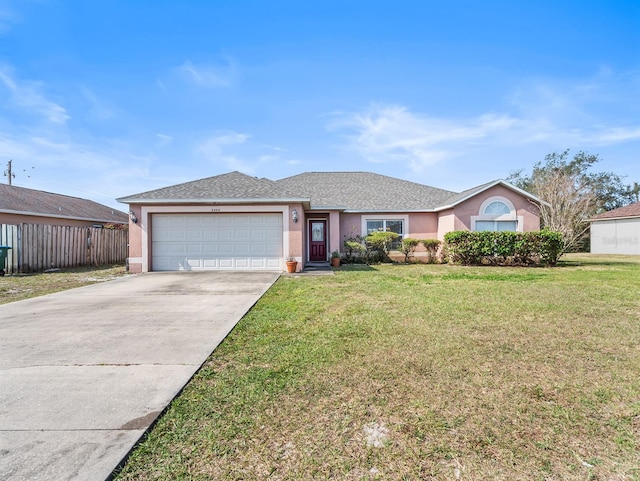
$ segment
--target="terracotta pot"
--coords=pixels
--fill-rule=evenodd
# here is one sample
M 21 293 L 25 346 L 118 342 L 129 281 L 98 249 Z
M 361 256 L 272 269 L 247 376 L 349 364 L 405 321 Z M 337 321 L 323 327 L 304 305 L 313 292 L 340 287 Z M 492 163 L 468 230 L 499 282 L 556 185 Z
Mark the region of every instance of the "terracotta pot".
M 297 261 L 286 261 L 286 265 L 287 273 L 292 273 L 296 272 L 297 268 Z
M 336 267 L 336 268 L 340 266 L 341 260 L 339 257 L 332 257 L 331 259 L 331 263 L 332 267 Z

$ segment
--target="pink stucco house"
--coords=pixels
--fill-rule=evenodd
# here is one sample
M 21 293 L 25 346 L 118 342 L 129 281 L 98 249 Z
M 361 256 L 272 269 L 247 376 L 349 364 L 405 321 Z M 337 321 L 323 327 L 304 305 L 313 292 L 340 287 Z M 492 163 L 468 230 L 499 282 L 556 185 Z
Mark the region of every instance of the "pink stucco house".
M 120 198 L 120 202 L 128 204 L 131 213 L 129 266 L 132 272 L 175 270 L 283 270 L 286 258 L 297 259 L 299 271 L 308 263 L 327 262 L 332 251 L 342 251 L 345 238 L 381 229 L 394 231 L 404 237 L 423 239 L 442 239 L 447 232 L 455 230 L 497 230 L 530 231 L 540 229 L 538 198 L 500 179 L 458 193 L 369 172 L 309 172 L 275 181 L 232 172 L 229 173 Z

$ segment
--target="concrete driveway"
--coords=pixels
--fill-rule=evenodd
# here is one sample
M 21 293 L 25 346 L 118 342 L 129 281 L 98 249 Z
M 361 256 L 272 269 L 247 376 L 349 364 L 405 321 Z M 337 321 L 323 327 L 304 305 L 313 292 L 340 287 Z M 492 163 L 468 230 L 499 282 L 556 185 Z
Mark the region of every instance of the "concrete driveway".
M 181 272 L 140 274 L 82 288 L 0 306 L 0 479 L 23 480 L 105 480 L 112 472 L 155 419 L 177 394 L 241 318 L 278 278 L 279 273 Z

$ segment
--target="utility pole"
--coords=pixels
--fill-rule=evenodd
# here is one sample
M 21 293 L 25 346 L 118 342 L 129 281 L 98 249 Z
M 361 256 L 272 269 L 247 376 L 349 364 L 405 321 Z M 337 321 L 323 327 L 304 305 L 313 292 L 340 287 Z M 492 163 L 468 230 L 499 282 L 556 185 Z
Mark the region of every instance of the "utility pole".
M 7 164 L 7 169 L 4 173 L 5 176 L 8 177 L 8 185 L 12 186 L 12 178 L 15 178 L 15 174 L 12 171 L 12 160 L 9 160 Z

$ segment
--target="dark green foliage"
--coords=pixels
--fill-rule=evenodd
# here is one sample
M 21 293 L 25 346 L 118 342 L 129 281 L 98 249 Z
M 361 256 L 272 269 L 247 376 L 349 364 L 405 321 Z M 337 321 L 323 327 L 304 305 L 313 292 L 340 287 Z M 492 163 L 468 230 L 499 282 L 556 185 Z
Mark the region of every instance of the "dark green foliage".
M 542 195 L 540 184 L 544 183 L 551 173 L 560 173 L 575 180 L 575 182 L 594 194 L 593 214 L 614 209 L 635 202 L 640 194 L 640 186 L 636 181 L 632 184 L 625 184 L 622 177 L 612 172 L 591 172 L 590 169 L 602 159 L 596 154 L 591 154 L 581 151 L 570 157 L 570 148 L 562 152 L 554 152 L 545 156 L 545 162 L 536 162 L 530 175 L 526 175 L 522 170 L 511 172 L 507 180 L 520 188 L 537 195 Z
M 380 250 L 387 254 L 391 248 L 393 242 L 397 240 L 400 237 L 398 233 L 387 231 L 377 231 L 372 233 L 365 237 L 365 241 L 372 246 L 375 250 Z
M 569 252 L 577 249 L 589 230 L 589 218 L 596 214 L 629 204 L 637 200 L 640 193 L 640 186 L 637 182 L 627 185 L 623 183 L 623 178 L 611 172 L 590 172 L 594 165 L 600 161 L 599 156 L 580 151 L 571 158 L 568 150 L 547 155 L 544 161 L 536 163 L 530 175 L 524 174 L 522 170 L 511 173 L 507 180 L 519 187 L 537 196 L 545 202 L 540 205 L 540 220 L 543 228 L 563 233 L 563 252 Z
M 368 262 L 384 261 L 388 260 L 388 256 L 393 244 L 400 236 L 399 234 L 388 231 L 376 231 L 365 237 L 365 240 L 367 248 L 367 256 Z
M 537 264 L 550 265 L 556 265 L 563 248 L 562 235 L 557 232 L 544 230 L 531 232 L 485 231 L 480 232 L 460 231 L 449 232 L 445 236 L 445 248 L 451 262 L 466 265 L 533 265 Z

